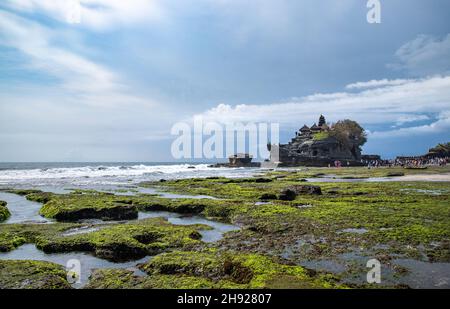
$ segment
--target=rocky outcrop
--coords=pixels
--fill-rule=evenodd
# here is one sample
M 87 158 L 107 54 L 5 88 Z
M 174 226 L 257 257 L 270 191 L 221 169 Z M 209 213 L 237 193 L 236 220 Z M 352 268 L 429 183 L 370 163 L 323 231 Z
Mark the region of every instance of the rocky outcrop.
M 296 186 L 291 186 L 282 190 L 279 196 L 280 201 L 281 200 L 290 201 L 295 200 L 295 198 L 299 195 L 321 195 L 322 193 L 321 188 L 318 186 L 306 185 L 294 185 Z
M 0 289 L 70 289 L 71 287 L 67 280 L 66 272 L 62 266 L 53 263 L 41 261 L 31 261 L 25 260 L 21 261 L 13 260 L 0 260 Z
M 326 124 L 323 115 L 319 120 L 319 125 L 315 124 L 310 128 L 305 125 L 297 132 L 295 137 L 287 144 L 273 145 L 269 145 L 269 149 L 272 162 L 277 163 L 281 166 L 324 166 L 333 165 L 335 160 L 341 161 L 343 165 L 361 165 L 361 151 L 356 147 L 352 149 L 344 145 L 335 137 L 330 135 L 330 129 Z
M 0 201 L 0 222 L 4 221 L 10 217 L 10 213 L 7 207 L 6 208 L 7 203 L 3 201 Z

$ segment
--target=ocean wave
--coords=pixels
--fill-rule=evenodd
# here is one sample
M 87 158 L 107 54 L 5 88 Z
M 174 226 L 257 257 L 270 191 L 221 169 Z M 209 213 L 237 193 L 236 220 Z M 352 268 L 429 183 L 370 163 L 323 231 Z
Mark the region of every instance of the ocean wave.
M 108 177 L 129 177 L 159 175 L 167 175 L 187 172 L 213 170 L 216 168 L 211 168 L 206 164 L 199 164 L 195 165 L 185 164 L 163 165 L 148 165 L 140 164 L 127 166 L 122 165 L 114 166 L 106 166 L 102 165 L 96 166 L 72 167 L 49 168 L 17 170 L 4 170 L 0 171 L 0 180 L 22 180 L 45 179 L 62 179 Z M 195 166 L 195 170 L 191 168 Z

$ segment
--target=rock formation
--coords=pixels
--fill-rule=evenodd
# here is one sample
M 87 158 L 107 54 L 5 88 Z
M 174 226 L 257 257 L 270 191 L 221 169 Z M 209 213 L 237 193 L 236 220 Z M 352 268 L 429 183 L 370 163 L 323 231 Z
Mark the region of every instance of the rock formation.
M 314 123 L 311 127 L 305 125 L 295 133 L 295 137 L 287 144 L 273 145 L 268 145 L 271 157 L 271 161 L 275 163 L 278 162 L 280 166 L 324 166 L 333 165 L 335 161 L 340 161 L 344 166 L 349 165 L 361 165 L 361 152 L 359 147 L 351 147 L 341 142 L 334 136 L 331 128 L 326 124 L 325 117 L 321 114 L 318 124 Z

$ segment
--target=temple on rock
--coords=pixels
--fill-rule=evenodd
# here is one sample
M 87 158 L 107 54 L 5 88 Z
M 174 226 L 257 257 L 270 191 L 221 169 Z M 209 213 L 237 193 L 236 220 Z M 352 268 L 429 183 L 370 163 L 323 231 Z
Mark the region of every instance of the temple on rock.
M 306 124 L 295 133 L 295 137 L 287 144 L 273 145 L 267 145 L 271 156 L 270 161 L 275 162 L 280 166 L 325 166 L 332 165 L 337 161 L 341 161 L 342 165 L 361 165 L 361 152 L 359 147 L 349 147 L 340 142 L 336 137 L 332 136 L 330 127 L 326 123 L 325 117 L 321 115 L 318 122 L 309 127 Z

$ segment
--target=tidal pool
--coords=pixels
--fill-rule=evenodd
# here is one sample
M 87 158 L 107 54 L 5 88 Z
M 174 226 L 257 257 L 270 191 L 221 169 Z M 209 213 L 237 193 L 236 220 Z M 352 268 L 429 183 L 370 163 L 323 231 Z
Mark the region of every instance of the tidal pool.
M 398 280 L 408 285 L 412 288 L 441 289 L 446 289 L 450 288 L 450 263 L 433 263 L 420 261 L 409 259 L 397 259 L 393 261 L 396 264 L 406 268 L 410 271 Z
M 213 229 L 209 230 L 204 230 L 198 231 L 202 236 L 202 241 L 207 242 L 215 242 L 223 238 L 224 233 L 232 231 L 236 231 L 240 229 L 240 227 L 235 225 L 219 222 L 207 219 L 203 217 L 194 215 L 184 215 L 170 212 L 160 211 L 154 211 L 150 212 L 139 212 L 138 219 L 142 219 L 158 217 L 162 217 L 167 219 L 171 223 L 175 225 L 188 225 L 201 224 L 209 226 Z
M 0 192 L 0 200 L 7 201 L 7 207 L 11 214 L 10 218 L 2 223 L 21 223 L 33 221 L 34 222 L 51 222 L 51 221 L 39 215 L 39 211 L 43 204 L 27 200 L 24 196 L 22 196 L 15 194 L 3 192 Z
M 70 252 L 72 253 L 57 253 L 47 254 L 37 249 L 34 244 L 26 244 L 10 252 L 4 253 L 0 253 L 0 260 L 35 260 L 52 262 L 63 266 L 72 271 L 75 264 L 79 263 L 80 266 L 79 281 L 72 283 L 72 287 L 77 288 L 81 288 L 88 283 L 92 270 L 105 268 L 114 269 L 126 269 L 134 271 L 136 275 L 142 276 L 147 275 L 141 271 L 137 267 L 138 264 L 146 262 L 152 258 L 150 257 L 146 257 L 142 259 L 123 263 L 116 263 L 101 259 L 98 258 L 86 253 Z

